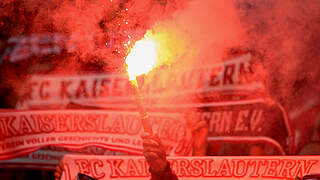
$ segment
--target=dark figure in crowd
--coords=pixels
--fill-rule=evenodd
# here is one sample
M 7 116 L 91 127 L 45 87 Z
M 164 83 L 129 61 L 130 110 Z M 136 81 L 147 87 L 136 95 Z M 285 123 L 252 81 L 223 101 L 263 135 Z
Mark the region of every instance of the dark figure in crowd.
M 150 166 L 149 171 L 151 174 L 151 180 L 178 180 L 177 176 L 173 173 L 170 167 L 170 165 L 166 158 L 166 153 L 164 147 L 163 147 L 159 138 L 152 135 L 148 133 L 145 133 L 141 136 L 143 140 L 143 153 L 149 165 Z M 61 160 L 59 164 L 56 168 L 56 172 L 54 173 L 55 177 L 55 180 L 60 180 L 62 174 L 63 168 L 63 164 Z

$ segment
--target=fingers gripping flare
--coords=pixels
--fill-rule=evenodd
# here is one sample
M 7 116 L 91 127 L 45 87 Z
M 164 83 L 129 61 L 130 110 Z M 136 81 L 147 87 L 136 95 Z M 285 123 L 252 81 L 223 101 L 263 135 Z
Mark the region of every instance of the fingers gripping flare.
M 166 153 L 164 148 L 159 138 L 155 136 L 153 136 L 149 133 L 145 133 L 141 135 L 141 136 L 143 140 L 143 153 L 149 165 L 152 170 L 158 172 L 163 171 L 166 167 L 167 166 Z
M 64 169 L 63 166 L 63 162 L 64 161 L 60 160 L 58 165 L 56 167 L 55 174 L 54 172 L 55 180 L 60 180 Z

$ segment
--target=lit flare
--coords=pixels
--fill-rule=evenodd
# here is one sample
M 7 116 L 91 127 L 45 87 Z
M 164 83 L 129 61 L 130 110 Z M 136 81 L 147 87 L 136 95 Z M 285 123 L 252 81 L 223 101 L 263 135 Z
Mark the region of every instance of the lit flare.
M 126 59 L 127 69 L 128 74 L 131 81 L 136 79 L 136 77 L 143 74 L 147 74 L 150 71 L 155 67 L 156 67 L 158 59 L 157 50 L 157 45 L 156 41 L 148 37 L 148 31 L 144 39 L 137 41 L 132 49 Z
M 146 74 L 154 68 L 157 64 L 157 52 L 156 41 L 152 40 L 148 35 L 152 34 L 148 31 L 146 34 L 144 39 L 137 41 L 132 49 L 126 59 L 127 71 L 129 76 L 129 80 L 135 85 L 136 95 L 140 117 L 140 119 L 142 123 L 144 131 L 153 134 L 152 131 L 152 127 L 148 119 L 149 119 L 146 110 L 144 109 L 142 96 L 141 96 L 136 77 L 143 74 Z

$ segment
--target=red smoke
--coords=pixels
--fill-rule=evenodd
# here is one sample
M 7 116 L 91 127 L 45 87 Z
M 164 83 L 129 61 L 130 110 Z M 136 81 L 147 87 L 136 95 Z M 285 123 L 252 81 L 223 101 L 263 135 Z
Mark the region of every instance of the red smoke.
M 247 0 L 234 1 L 190 0 L 150 0 L 146 1 L 136 0 L 102 0 L 98 1 L 86 0 L 50 0 L 46 1 L 36 0 L 6 0 L 0 2 L 0 25 L 1 33 L 0 37 L 3 43 L 9 37 L 42 32 L 60 33 L 70 37 L 70 41 L 74 42 L 77 46 L 77 51 L 54 62 L 53 72 L 68 73 L 91 69 L 101 71 L 123 71 L 124 58 L 128 52 L 128 48 L 123 45 L 129 41 L 133 42 L 141 38 L 147 29 L 152 29 L 156 32 L 168 32 L 176 50 L 174 55 L 177 66 L 184 66 L 215 63 L 224 58 L 231 49 L 244 49 L 256 52 L 267 70 L 267 77 L 266 81 L 271 95 L 289 107 L 297 103 L 313 93 L 319 93 L 318 79 L 319 75 L 319 38 L 317 34 L 320 30 L 319 15 L 320 4 L 316 0 L 304 1 L 288 1 L 265 0 L 261 1 Z M 5 50 L 2 44 L 1 53 Z M 10 74 L 8 68 L 5 75 Z M 20 78 L 22 77 L 13 75 L 12 77 Z M 17 74 L 16 70 L 12 74 Z
M 319 14 L 320 6 L 319 2 L 314 0 L 308 1 L 282 1 L 270 0 L 258 1 L 245 0 L 237 2 L 237 5 L 241 15 L 241 22 L 247 26 L 246 32 L 247 40 L 245 44 L 249 49 L 253 49 L 261 54 L 263 63 L 268 73 L 267 83 L 269 87 L 270 94 L 287 106 L 292 106 L 303 103 L 306 99 L 311 97 L 315 94 L 319 93 L 319 86 L 317 85 L 319 81 L 319 60 L 320 50 L 319 52 L 320 40 L 318 34 L 320 29 Z

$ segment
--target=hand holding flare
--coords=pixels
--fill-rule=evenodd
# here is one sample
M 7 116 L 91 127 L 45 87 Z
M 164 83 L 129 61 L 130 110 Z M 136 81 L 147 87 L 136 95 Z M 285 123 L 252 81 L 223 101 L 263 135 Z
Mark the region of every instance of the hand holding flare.
M 142 101 L 142 97 L 139 89 L 137 80 L 136 79 L 137 76 L 145 74 L 152 70 L 156 65 L 157 61 L 157 59 L 156 42 L 149 37 L 150 33 L 148 32 L 147 32 L 144 39 L 137 41 L 132 49 L 126 59 L 127 68 L 128 76 L 129 74 L 129 79 L 131 82 L 135 87 L 139 113 L 140 113 L 140 118 L 145 132 L 152 134 L 152 128 L 150 123 L 148 120 L 148 116 L 144 108 Z
M 142 136 L 143 142 L 143 153 L 150 167 L 149 171 L 151 172 L 152 179 L 168 179 L 175 180 L 179 179 L 171 172 L 170 165 L 166 159 L 166 154 L 165 150 L 161 144 L 160 139 L 153 135 L 151 123 L 150 124 L 149 119 L 143 105 L 143 101 L 138 85 L 137 76 L 145 74 L 152 70 L 156 66 L 158 59 L 156 45 L 156 41 L 152 40 L 153 39 L 147 37 L 148 31 L 143 40 L 137 41 L 134 47 L 129 54 L 126 59 L 127 69 L 130 80 L 135 87 L 136 94 L 140 116 L 141 122 L 143 126 L 145 132 Z

